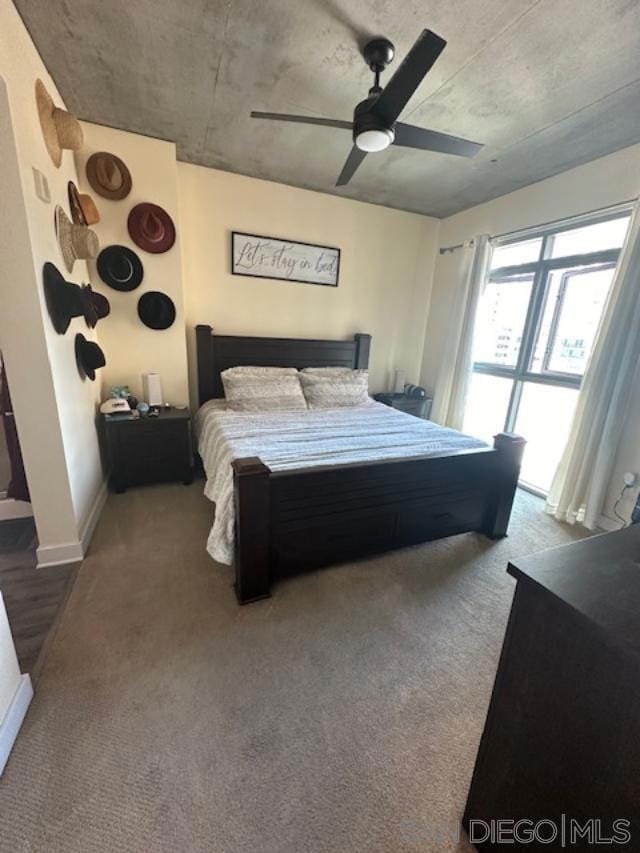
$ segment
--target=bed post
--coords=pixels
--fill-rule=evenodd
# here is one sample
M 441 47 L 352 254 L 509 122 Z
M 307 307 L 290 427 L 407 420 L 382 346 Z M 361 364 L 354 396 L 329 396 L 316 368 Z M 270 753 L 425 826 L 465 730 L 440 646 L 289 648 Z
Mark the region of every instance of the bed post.
M 371 340 L 371 335 L 362 333 L 358 333 L 353 336 L 356 343 L 355 361 L 354 365 L 355 369 L 367 369 L 369 365 L 369 355 Z
M 526 442 L 522 437 L 513 433 L 500 433 L 494 437 L 495 458 L 496 462 L 491 493 L 484 524 L 484 532 L 490 539 L 498 539 L 506 536 L 513 502 L 519 477 L 521 462 Z
M 269 480 L 270 470 L 256 456 L 233 460 L 232 464 L 234 475 L 234 493 L 236 520 L 235 571 L 235 591 L 239 604 L 245 604 L 261 599 L 270 597 L 269 554 L 270 524 L 270 484 Z
M 211 326 L 204 324 L 200 324 L 195 326 L 196 338 L 197 368 L 198 380 L 198 392 L 199 406 L 211 399 L 211 390 L 214 384 L 213 342 L 212 338 L 213 330 Z

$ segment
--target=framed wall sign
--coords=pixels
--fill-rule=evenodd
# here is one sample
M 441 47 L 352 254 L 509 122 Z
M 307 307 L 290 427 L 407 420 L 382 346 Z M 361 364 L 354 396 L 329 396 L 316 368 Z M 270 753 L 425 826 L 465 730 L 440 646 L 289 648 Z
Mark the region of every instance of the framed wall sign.
M 233 231 L 231 252 L 232 260 L 232 273 L 236 275 L 282 280 L 310 284 L 337 287 L 340 263 L 340 248 L 309 244 L 293 240 L 285 240 Z

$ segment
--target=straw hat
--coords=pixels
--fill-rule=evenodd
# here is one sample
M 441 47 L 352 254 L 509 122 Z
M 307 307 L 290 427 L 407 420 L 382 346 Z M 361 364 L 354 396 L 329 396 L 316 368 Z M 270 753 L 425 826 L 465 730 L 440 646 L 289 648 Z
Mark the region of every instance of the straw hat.
M 131 175 L 125 163 L 115 155 L 107 152 L 97 152 L 90 157 L 86 165 L 86 175 L 91 186 L 98 195 L 111 200 L 120 200 L 126 197 L 130 192 L 132 185 Z
M 52 99 L 42 81 L 38 79 L 35 87 L 37 107 L 43 136 L 47 150 L 55 166 L 60 167 L 63 149 L 78 150 L 83 144 L 83 133 L 79 121 L 75 116 L 63 109 L 55 107 Z
M 67 269 L 70 273 L 76 260 L 85 260 L 95 258 L 99 250 L 99 242 L 96 233 L 88 227 L 72 223 L 61 206 L 57 204 L 55 212 L 56 231 L 60 247 Z
M 76 361 L 80 372 L 92 381 L 95 380 L 95 370 L 105 366 L 106 360 L 103 352 L 97 343 L 86 339 L 83 334 L 78 333 L 75 338 L 75 349 Z
M 127 223 L 129 234 L 134 243 L 145 251 L 152 253 L 162 253 L 168 251 L 174 244 L 176 235 L 174 223 L 169 215 L 164 209 L 157 205 L 145 202 L 134 206 L 129 214 Z
M 79 193 L 78 189 L 73 181 L 68 181 L 68 196 L 72 220 L 74 224 L 87 226 L 94 225 L 100 222 L 100 215 L 94 201 L 90 195 Z

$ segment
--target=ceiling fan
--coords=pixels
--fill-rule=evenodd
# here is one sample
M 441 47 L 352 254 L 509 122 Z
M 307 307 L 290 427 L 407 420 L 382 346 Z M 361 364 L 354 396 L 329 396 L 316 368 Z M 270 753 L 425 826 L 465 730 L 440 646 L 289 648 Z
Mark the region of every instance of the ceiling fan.
M 380 75 L 394 59 L 395 47 L 387 38 L 376 38 L 368 42 L 363 49 L 364 58 L 375 77 L 374 84 L 369 91 L 369 96 L 355 107 L 353 121 L 254 111 L 250 117 L 280 121 L 326 126 L 352 131 L 354 144 L 336 183 L 338 187 L 348 183 L 368 153 L 381 151 L 393 144 L 405 147 L 472 158 L 484 146 L 475 142 L 396 121 L 400 114 L 446 45 L 446 41 L 429 30 L 424 30 L 384 89 L 380 85 Z

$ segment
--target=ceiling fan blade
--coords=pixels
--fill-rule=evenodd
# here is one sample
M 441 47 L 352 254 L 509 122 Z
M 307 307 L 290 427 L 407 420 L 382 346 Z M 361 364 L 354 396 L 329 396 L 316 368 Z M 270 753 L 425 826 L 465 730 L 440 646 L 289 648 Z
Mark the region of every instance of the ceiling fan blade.
M 336 186 L 342 186 L 347 184 L 366 156 L 367 152 L 363 151 L 354 145 L 345 163 L 336 183 Z
M 253 118 L 259 118 L 277 121 L 298 123 L 331 127 L 335 128 L 352 130 L 353 126 L 352 122 L 334 119 L 320 118 L 315 117 L 252 111 L 250 115 Z
M 411 125 L 398 122 L 394 125 L 395 133 L 394 145 L 467 157 L 472 157 L 484 147 L 482 144 L 435 131 L 421 128 Z
M 446 41 L 428 29 L 423 31 L 383 90 L 371 111 L 379 117 L 390 127 L 397 119 L 411 97 L 446 45 Z

